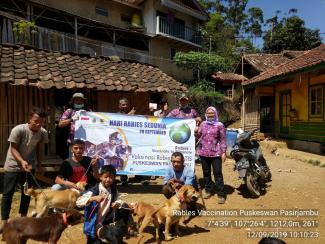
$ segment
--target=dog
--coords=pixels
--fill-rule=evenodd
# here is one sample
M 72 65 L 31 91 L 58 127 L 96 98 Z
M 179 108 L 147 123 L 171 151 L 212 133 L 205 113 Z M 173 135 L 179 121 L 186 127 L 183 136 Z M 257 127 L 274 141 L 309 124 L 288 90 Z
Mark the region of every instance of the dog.
M 261 239 L 258 244 L 285 244 L 287 243 L 282 240 L 277 238 L 269 237 L 265 237 Z
M 97 234 L 100 240 L 104 242 L 108 242 L 114 244 L 122 244 L 123 242 L 123 237 L 127 237 L 129 233 L 128 232 L 134 229 L 132 229 L 134 221 L 133 220 L 131 213 L 132 210 L 127 203 L 123 203 L 119 209 L 114 210 L 108 214 L 109 215 L 104 218 L 110 223 L 108 224 L 104 224 L 103 222 L 103 226 L 99 228 Z
M 183 185 L 176 193 L 176 194 L 166 201 L 163 206 L 155 210 L 155 209 L 152 205 L 140 202 L 131 205 L 135 214 L 138 216 L 141 224 L 139 230 L 139 236 L 136 243 L 139 243 L 143 237 L 143 231 L 146 226 L 151 222 L 153 223 L 156 229 L 156 238 L 158 244 L 162 241 L 159 238 L 159 224 L 165 224 L 165 240 L 169 240 L 173 239 L 170 233 L 170 227 L 175 224 L 176 235 L 179 235 L 179 224 L 183 216 L 180 211 L 187 209 L 187 204 L 194 201 L 197 201 L 200 195 L 193 187 L 188 185 Z
M 32 215 L 38 217 L 36 218 L 42 217 L 47 215 L 50 207 L 54 208 L 67 209 L 72 209 L 76 206 L 76 202 L 81 192 L 85 190 L 86 182 L 79 182 L 75 185 L 81 190 L 79 190 L 72 188 L 64 190 L 54 191 L 49 189 L 41 192 L 37 192 L 31 188 L 24 191 L 25 195 L 28 195 L 35 198 L 35 208 L 36 212 Z
M 139 236 L 137 243 L 139 243 L 143 236 L 143 232 L 145 227 L 150 223 L 152 222 L 156 228 L 156 234 L 155 238 L 159 241 L 159 235 L 158 237 L 157 227 L 159 227 L 158 219 L 153 216 L 155 212 L 159 209 L 157 209 L 150 204 L 143 202 L 139 202 L 131 203 L 130 206 L 132 208 L 134 217 L 135 216 L 137 216 L 137 224 Z
M 44 217 L 37 218 L 31 217 L 19 217 L 9 220 L 4 226 L 1 232 L 3 241 L 4 241 L 8 244 L 23 244 L 27 243 L 27 240 L 30 239 L 37 241 L 47 242 L 50 244 L 54 244 L 58 241 L 61 236 L 62 232 L 70 225 L 75 225 L 83 222 L 83 214 L 82 214 L 75 210 L 69 210 L 63 213 L 56 213 L 52 215 Z

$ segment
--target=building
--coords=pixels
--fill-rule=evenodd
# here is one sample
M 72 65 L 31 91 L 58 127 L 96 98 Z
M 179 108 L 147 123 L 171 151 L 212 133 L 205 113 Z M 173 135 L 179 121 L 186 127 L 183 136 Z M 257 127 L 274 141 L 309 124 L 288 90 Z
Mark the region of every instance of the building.
M 237 97 L 240 97 L 242 93 L 241 84 L 242 82 L 248 80 L 245 76 L 234 73 L 227 73 L 217 72 L 213 74 L 212 73 L 212 78 L 215 84 L 215 90 L 221 91 L 221 92 L 225 93 L 226 96 L 231 99 L 235 99 L 237 95 Z M 236 93 L 235 91 L 237 91 L 237 94 Z
M 42 49 L 65 52 L 73 52 L 81 54 L 89 54 L 96 57 L 105 56 L 118 56 L 123 59 L 133 60 L 157 66 L 165 72 L 179 80 L 192 78 L 191 72 L 178 69 L 172 60 L 177 51 L 184 51 L 199 50 L 202 46 L 202 39 L 198 26 L 208 19 L 208 15 L 195 0 L 98 0 L 94 1 L 82 0 L 31 0 L 27 1 L 17 0 L 1 0 L 0 5 L 0 27 L 1 33 L 0 37 L 2 43 L 24 43 Z M 18 37 L 14 30 L 16 21 L 25 20 L 35 22 L 37 27 L 34 31 L 30 29 Z
M 186 92 L 186 87 L 156 67 L 131 61 L 124 61 L 117 59 L 100 58 L 81 55 L 41 50 L 33 48 L 1 44 L 0 50 L 0 162 L 5 158 L 8 147 L 7 141 L 11 130 L 15 125 L 28 122 L 30 109 L 35 106 L 40 107 L 49 112 L 46 128 L 50 133 L 50 141 L 46 152 L 46 156 L 55 156 L 55 138 L 56 124 L 61 114 L 63 106 L 68 104 L 73 92 L 78 91 L 82 92 L 86 95 L 88 106 L 94 111 L 118 112 L 119 98 L 126 97 L 129 101 L 131 106 L 135 107 L 137 114 L 148 114 L 150 99 L 153 93 L 165 93 Z
M 321 46 L 305 52 L 295 53 L 294 57 L 283 63 L 267 69 L 258 75 L 251 78 L 243 83 L 244 91 L 243 118 L 242 119 L 244 128 L 248 130 L 259 127 L 261 131 L 269 132 L 278 137 L 290 139 L 293 147 L 304 150 L 320 153 L 324 150 L 325 138 L 325 46 L 323 43 Z M 268 101 L 268 107 L 263 106 L 263 101 Z

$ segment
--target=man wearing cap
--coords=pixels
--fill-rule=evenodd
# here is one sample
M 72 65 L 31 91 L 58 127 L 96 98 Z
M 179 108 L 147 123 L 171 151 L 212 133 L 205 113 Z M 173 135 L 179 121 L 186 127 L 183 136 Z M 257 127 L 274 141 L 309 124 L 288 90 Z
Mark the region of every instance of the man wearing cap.
M 188 97 L 184 92 L 179 99 L 179 103 L 180 107 L 172 110 L 167 116 L 168 117 L 177 118 L 181 118 L 186 119 L 195 118 L 198 124 L 199 123 L 201 122 L 201 118 L 198 115 L 197 111 L 194 109 L 189 107 L 189 99 Z
M 86 99 L 82 93 L 74 93 L 71 100 L 71 104 L 72 108 L 67 109 L 63 114 L 60 119 L 58 126 L 61 128 L 65 127 L 70 126 L 70 131 L 67 140 L 68 147 L 74 139 L 75 123 L 75 121 L 79 119 L 80 113 L 87 110 L 85 107 L 85 101 Z

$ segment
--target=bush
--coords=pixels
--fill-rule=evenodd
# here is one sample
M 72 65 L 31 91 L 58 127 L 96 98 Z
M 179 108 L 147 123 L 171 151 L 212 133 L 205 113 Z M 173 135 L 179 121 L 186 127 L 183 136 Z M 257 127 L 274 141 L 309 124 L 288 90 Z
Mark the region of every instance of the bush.
M 202 81 L 195 85 L 189 87 L 189 91 L 188 95 L 190 98 L 190 105 L 196 109 L 202 119 L 206 118 L 205 117 L 205 110 L 210 106 L 214 106 L 218 110 L 219 120 L 225 124 L 226 126 L 240 119 L 240 110 L 238 110 L 233 102 L 225 97 L 222 93 L 215 91 L 211 83 L 206 81 Z

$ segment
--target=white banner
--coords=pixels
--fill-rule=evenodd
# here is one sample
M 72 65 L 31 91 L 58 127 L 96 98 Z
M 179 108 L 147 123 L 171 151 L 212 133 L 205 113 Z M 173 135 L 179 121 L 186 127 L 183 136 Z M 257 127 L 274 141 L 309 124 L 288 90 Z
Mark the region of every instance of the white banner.
M 87 112 L 81 115 L 80 120 L 76 121 L 75 135 L 75 139 L 81 139 L 86 141 L 86 154 L 91 157 L 98 155 L 100 158 L 99 163 L 99 167 L 110 164 L 114 166 L 120 175 L 139 175 L 164 176 L 166 167 L 170 165 L 171 154 L 176 151 L 183 153 L 185 160 L 185 164 L 190 166 L 194 171 L 195 143 L 194 131 L 196 123 L 194 119 L 185 119 L 161 118 L 150 116 L 139 116 L 109 113 L 91 112 Z

